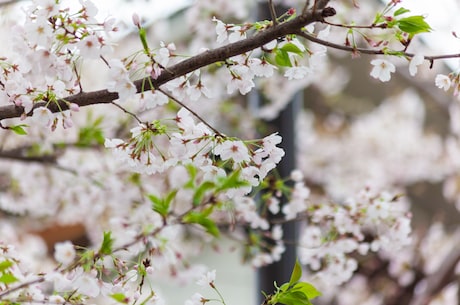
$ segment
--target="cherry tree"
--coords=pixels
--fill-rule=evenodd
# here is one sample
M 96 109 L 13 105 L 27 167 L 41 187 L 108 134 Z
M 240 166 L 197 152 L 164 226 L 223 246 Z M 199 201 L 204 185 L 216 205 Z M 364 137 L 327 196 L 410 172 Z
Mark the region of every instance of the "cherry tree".
M 218 248 L 224 237 L 233 240 L 241 249 L 245 263 L 257 268 L 280 260 L 286 248 L 282 225 L 289 222 L 301 223 L 297 260 L 288 283 L 274 283 L 273 291 L 265 291 L 265 304 L 454 304 L 458 303 L 459 234 L 435 221 L 428 227 L 412 230 L 411 198 L 404 195 L 408 185 L 423 181 L 441 182 L 445 198 L 459 209 L 459 106 L 455 98 L 443 104 L 450 124 L 443 135 L 424 131 L 425 109 L 420 96 L 410 89 L 391 96 L 378 107 L 349 121 L 333 112 L 322 120 L 303 110 L 297 128 L 299 164 L 289 177 L 279 177 L 277 167 L 286 152 L 281 148 L 282 137 L 263 123 L 277 116 L 297 91 L 312 87 L 330 95 L 339 93 L 354 74 L 346 72 L 336 61 L 354 62 L 358 57 L 367 61 L 366 78 L 389 82 L 404 69 L 414 84 L 432 69 L 430 84 L 441 97 L 446 90 L 458 96 L 460 77 L 456 72 L 445 73 L 438 64 L 444 58 L 459 58 L 460 54 L 427 55 L 418 37 L 433 30 L 422 15 L 415 15 L 397 0 L 381 5 L 351 1 L 282 1 L 290 8 L 279 14 L 272 0 L 266 1 L 272 17 L 268 20 L 250 21 L 251 1 L 195 1 L 181 16 L 188 37 L 175 41 L 159 40 L 162 31 L 144 25 L 141 12 L 133 12 L 130 25 L 119 23 L 115 16 L 99 16 L 96 1 L 37 0 L 24 5 L 19 17 L 6 21 L 8 26 L 0 56 L 1 195 L 0 200 L 0 301 L 4 304 L 109 304 L 164 304 L 168 299 L 155 288 L 160 281 L 191 282 L 214 289 L 214 294 L 204 295 L 199 286 L 185 304 L 203 304 L 216 301 L 225 304 L 225 296 L 219 291 L 218 271 L 191 262 L 207 247 Z M 37 232 L 53 226 L 83 225 L 88 241 L 85 245 L 66 240 L 53 245 L 52 256 Z M 258 89 L 266 103 L 250 112 L 246 97 Z M 118 34 L 130 31 L 123 39 Z

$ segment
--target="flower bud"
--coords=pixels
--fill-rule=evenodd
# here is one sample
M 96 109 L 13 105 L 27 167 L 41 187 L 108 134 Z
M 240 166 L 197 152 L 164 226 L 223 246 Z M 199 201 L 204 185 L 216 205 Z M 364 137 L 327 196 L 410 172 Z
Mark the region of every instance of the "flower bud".
M 140 28 L 140 19 L 139 17 L 135 12 L 132 16 L 132 18 L 133 24 L 139 28 Z

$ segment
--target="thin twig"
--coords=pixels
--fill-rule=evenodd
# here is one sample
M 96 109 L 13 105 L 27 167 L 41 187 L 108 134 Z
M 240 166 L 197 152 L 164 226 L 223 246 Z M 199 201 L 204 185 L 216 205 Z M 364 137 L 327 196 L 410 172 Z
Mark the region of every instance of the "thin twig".
M 269 10 L 270 10 L 271 18 L 273 22 L 274 25 L 277 25 L 278 23 L 276 14 L 275 7 L 273 3 L 273 0 L 268 0 Z
M 373 49 L 357 48 L 338 44 L 323 40 L 311 35 L 301 31 L 298 31 L 296 34 L 306 39 L 324 46 L 332 48 L 349 52 L 356 53 L 374 55 L 381 55 L 388 54 L 390 51 L 385 51 L 381 49 Z M 454 58 L 460 58 L 460 52 L 455 54 L 450 54 L 434 56 L 424 56 L 425 60 L 432 62 L 436 60 Z M 414 53 L 410 53 L 402 51 L 392 51 L 392 53 L 399 53 L 404 56 L 410 58 L 414 57 L 415 55 Z
M 13 288 L 11 288 L 0 293 L 0 300 L 5 296 L 23 288 L 25 288 L 31 285 L 43 282 L 46 279 L 42 276 L 40 278 L 26 282 L 20 285 Z
M 83 91 L 81 81 L 81 77 L 76 66 L 76 65 L 75 61 L 73 64 L 73 68 L 75 75 L 76 73 L 79 90 L 79 93 L 83 93 Z
M 388 26 L 385 24 L 381 24 L 363 25 L 355 25 L 341 24 L 325 21 L 322 23 L 336 27 L 338 27 L 350 29 L 375 29 L 373 28 L 386 29 Z
M 110 103 L 114 105 L 123 111 L 124 112 L 130 115 L 137 120 L 139 124 L 143 124 L 144 123 L 137 115 L 130 111 L 124 108 L 124 107 L 113 101 Z
M 159 88 L 155 90 L 157 90 L 159 91 L 178 104 L 186 109 L 202 122 L 209 128 L 218 136 L 224 137 L 218 130 L 213 127 L 207 122 L 199 115 L 194 111 L 183 103 L 167 92 Z

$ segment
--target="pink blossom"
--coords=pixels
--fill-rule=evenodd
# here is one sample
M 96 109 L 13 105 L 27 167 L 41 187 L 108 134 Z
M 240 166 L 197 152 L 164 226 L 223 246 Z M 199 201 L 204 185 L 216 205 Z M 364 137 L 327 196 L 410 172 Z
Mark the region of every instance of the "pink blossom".
M 222 160 L 233 159 L 234 162 L 239 163 L 246 161 L 246 162 L 250 160 L 249 152 L 245 144 L 241 141 L 225 141 L 217 145 L 216 146 L 213 151 L 215 154 L 220 156 Z

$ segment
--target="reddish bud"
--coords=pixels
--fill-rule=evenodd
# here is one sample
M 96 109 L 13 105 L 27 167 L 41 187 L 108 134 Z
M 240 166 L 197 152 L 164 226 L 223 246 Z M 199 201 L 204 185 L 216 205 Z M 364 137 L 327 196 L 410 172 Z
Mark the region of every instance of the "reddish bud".
M 132 16 L 132 18 L 133 24 L 139 28 L 140 28 L 140 19 L 139 17 L 135 12 Z

